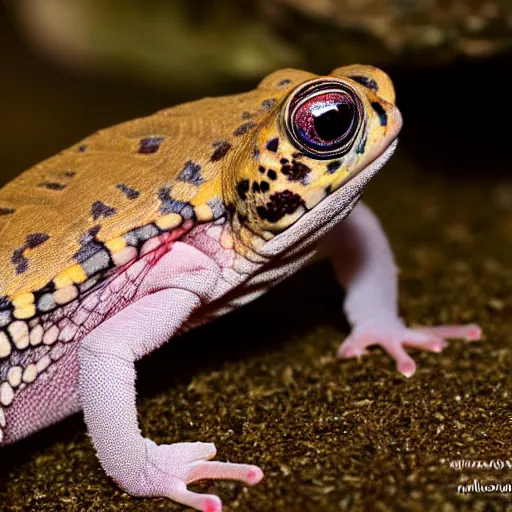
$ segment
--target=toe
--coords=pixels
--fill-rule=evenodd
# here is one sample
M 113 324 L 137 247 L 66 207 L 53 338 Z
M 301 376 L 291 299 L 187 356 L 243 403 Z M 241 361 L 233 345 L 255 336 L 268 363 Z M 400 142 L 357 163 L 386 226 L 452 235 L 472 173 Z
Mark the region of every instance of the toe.
M 263 472 L 259 467 L 251 465 L 241 464 L 227 463 L 216 461 L 203 461 L 193 464 L 187 479 L 187 483 L 199 480 L 208 479 L 238 480 L 250 485 L 256 485 L 263 477 Z
M 342 358 L 350 358 L 359 357 L 367 354 L 367 350 L 354 344 L 350 345 L 340 346 L 338 350 L 338 356 Z
M 175 501 L 189 507 L 205 512 L 222 512 L 222 503 L 219 497 L 214 495 L 196 493 L 188 490 L 186 487 L 185 483 L 181 481 L 175 485 L 169 497 Z
M 407 377 L 411 377 L 415 373 L 416 369 L 416 365 L 414 361 L 407 353 L 400 342 L 395 341 L 391 341 L 382 344 L 382 346 L 390 355 L 394 359 L 396 363 L 397 369 L 400 373 Z
M 421 327 L 414 329 L 418 332 L 432 335 L 440 338 L 461 339 L 468 341 L 475 341 L 480 339 L 482 334 L 481 328 L 475 324 L 469 324 L 467 325 L 447 325 L 428 327 Z
M 418 350 L 423 350 L 439 353 L 449 344 L 441 338 L 431 336 L 424 339 L 408 339 L 403 342 L 404 347 L 412 348 Z

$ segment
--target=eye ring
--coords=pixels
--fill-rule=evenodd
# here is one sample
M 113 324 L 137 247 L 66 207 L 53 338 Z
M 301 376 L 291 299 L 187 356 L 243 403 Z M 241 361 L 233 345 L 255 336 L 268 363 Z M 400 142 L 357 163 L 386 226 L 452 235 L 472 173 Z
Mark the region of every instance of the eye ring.
M 354 144 L 364 126 L 364 107 L 359 97 L 351 87 L 337 80 L 316 80 L 305 84 L 291 96 L 284 111 L 286 129 L 290 139 L 297 148 L 311 157 L 319 159 L 329 159 L 342 156 L 348 152 Z

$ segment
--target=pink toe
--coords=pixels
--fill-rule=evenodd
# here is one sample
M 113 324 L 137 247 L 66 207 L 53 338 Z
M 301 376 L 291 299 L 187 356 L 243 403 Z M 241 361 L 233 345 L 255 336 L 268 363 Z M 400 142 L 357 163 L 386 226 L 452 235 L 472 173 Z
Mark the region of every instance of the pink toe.
M 366 350 L 360 348 L 356 346 L 351 346 L 345 347 L 341 346 L 338 352 L 339 357 L 346 358 L 360 357 L 361 356 L 366 354 Z
M 475 341 L 480 339 L 482 335 L 482 330 L 479 325 L 474 324 L 472 324 L 467 326 L 466 340 L 471 341 Z
M 261 481 L 264 475 L 262 470 L 258 467 L 254 467 L 254 469 L 249 470 L 247 474 L 247 478 L 246 480 L 249 485 L 255 485 Z
M 475 341 L 480 339 L 482 332 L 481 328 L 475 324 L 470 324 L 468 325 L 445 325 L 429 327 L 421 327 L 416 329 L 417 331 L 437 336 L 442 338 L 463 339 L 467 341 Z
M 398 371 L 406 377 L 409 378 L 414 374 L 416 370 L 416 366 L 414 362 L 415 361 L 409 360 L 408 361 L 404 361 L 398 364 L 397 367 Z
M 442 350 L 449 344 L 443 340 L 436 340 L 436 341 L 432 343 L 432 351 L 438 353 L 442 352 Z
M 222 503 L 220 499 L 218 498 L 216 499 L 215 500 L 213 496 L 212 498 L 207 498 L 205 501 L 204 505 L 203 512 L 222 512 Z

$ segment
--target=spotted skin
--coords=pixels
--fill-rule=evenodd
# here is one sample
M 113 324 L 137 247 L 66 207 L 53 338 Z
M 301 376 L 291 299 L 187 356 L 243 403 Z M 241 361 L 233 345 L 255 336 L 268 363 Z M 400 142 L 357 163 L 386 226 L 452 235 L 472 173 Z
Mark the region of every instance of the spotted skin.
M 138 496 L 165 496 L 202 511 L 221 512 L 220 498 L 187 491 L 186 484 L 202 478 L 227 478 L 255 485 L 264 475 L 257 466 L 209 461 L 215 454 L 214 446 L 206 443 L 159 445 L 141 437 L 135 407 L 135 361 L 154 350 L 176 334 L 224 314 L 257 297 L 323 251 L 322 237 L 336 236 L 327 246 L 331 250 L 352 237 L 340 232 L 340 221 L 355 209 L 344 225 L 355 230 L 368 251 L 360 275 L 339 279 L 347 288 L 346 311 L 354 331 L 339 350 L 342 357 L 362 354 L 369 339 L 381 344 L 394 358 L 402 373 L 411 374 L 415 367 L 400 343 L 424 349 L 436 349 L 443 334 L 478 337 L 476 332 L 457 327 L 422 333 L 406 329 L 397 316 L 394 264 L 383 232 L 361 205 L 353 208 L 365 186 L 393 153 L 401 123 L 390 78 L 377 68 L 359 65 L 340 68 L 325 77 L 289 68 L 267 76 L 254 91 L 237 95 L 205 99 L 169 108 L 153 115 L 102 130 L 28 170 L 0 190 L 0 445 L 11 443 L 82 409 L 88 430 L 103 468 L 126 492 Z M 342 159 L 337 153 L 325 158 L 310 153 L 287 131 L 285 119 L 297 94 L 325 83 L 350 91 L 362 105 L 360 125 Z M 335 265 L 346 260 L 337 253 L 331 255 Z M 353 298 L 361 294 L 372 299 L 361 304 Z M 381 320 L 370 325 L 367 318 Z

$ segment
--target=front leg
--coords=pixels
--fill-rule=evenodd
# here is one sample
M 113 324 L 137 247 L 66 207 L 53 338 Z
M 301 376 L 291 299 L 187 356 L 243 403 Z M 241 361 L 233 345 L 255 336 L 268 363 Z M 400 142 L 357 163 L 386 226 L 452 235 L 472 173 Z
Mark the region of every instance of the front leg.
M 141 435 L 137 420 L 134 361 L 158 348 L 169 339 L 201 304 L 201 291 L 188 291 L 187 282 L 195 283 L 199 289 L 210 280 L 207 272 L 192 268 L 181 277 L 174 274 L 170 265 L 165 266 L 165 258 L 160 270 L 156 270 L 153 279 L 157 288 L 169 281 L 179 281 L 176 287 L 163 289 L 147 295 L 100 325 L 83 340 L 79 348 L 79 394 L 88 431 L 104 470 L 130 495 L 149 497 L 167 497 L 193 508 L 210 512 L 221 512 L 222 504 L 218 496 L 193 493 L 186 488 L 187 484 L 202 479 L 232 479 L 255 485 L 264 476 L 257 466 L 209 461 L 216 453 L 214 445 L 209 443 L 182 443 L 167 445 L 159 445 Z M 177 265 L 182 267 L 188 263 L 178 259 Z M 188 254 L 191 268 L 196 261 Z
M 364 355 L 368 346 L 379 345 L 391 355 L 396 362 L 398 371 L 408 377 L 412 376 L 416 369 L 415 361 L 407 354 L 404 347 L 440 352 L 447 344 L 444 338 L 462 338 L 468 340 L 480 339 L 481 329 L 475 325 L 424 327 L 412 329 L 407 328 L 398 314 L 397 270 L 389 243 L 376 216 L 362 203 L 358 203 L 349 216 L 325 238 L 323 249 L 331 256 L 338 280 L 346 290 L 344 309 L 352 329 L 351 335 L 339 347 L 339 355 L 346 358 Z

